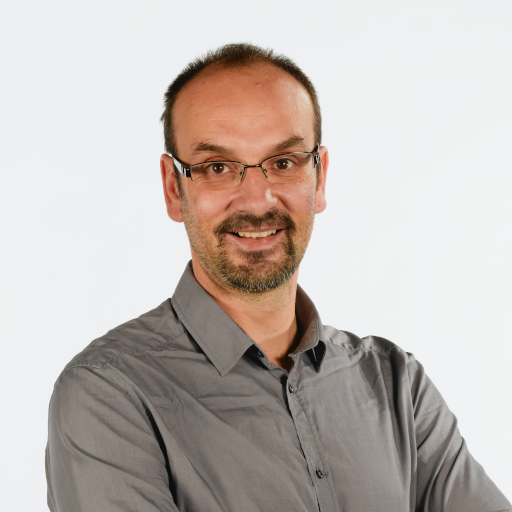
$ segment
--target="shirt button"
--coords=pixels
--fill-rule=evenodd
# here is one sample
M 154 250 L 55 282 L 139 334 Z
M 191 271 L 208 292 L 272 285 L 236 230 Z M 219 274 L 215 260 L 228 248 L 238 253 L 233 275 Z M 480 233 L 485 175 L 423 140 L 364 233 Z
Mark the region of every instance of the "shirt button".
M 262 351 L 260 350 L 259 349 L 257 353 L 260 358 L 263 357 L 264 357 L 264 355 Z
M 290 384 L 288 385 L 288 389 L 290 393 L 291 394 L 295 393 L 294 392 L 294 389 L 292 385 Z
M 318 468 L 316 470 L 316 474 L 319 479 L 323 478 L 324 476 L 322 471 Z

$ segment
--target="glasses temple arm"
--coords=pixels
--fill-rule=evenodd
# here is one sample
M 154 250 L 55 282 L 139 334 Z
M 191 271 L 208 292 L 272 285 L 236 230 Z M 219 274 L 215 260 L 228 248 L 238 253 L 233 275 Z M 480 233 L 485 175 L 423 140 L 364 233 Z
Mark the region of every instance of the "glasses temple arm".
M 318 153 L 320 145 L 321 144 L 317 144 L 315 148 L 313 153 L 314 159 L 314 164 L 317 165 L 320 163 L 320 154 Z
M 173 165 L 175 170 L 186 177 L 189 178 L 191 177 L 190 168 L 191 167 L 188 167 L 176 157 L 172 155 L 168 155 L 173 159 Z M 181 169 L 177 166 L 175 162 L 179 162 Z

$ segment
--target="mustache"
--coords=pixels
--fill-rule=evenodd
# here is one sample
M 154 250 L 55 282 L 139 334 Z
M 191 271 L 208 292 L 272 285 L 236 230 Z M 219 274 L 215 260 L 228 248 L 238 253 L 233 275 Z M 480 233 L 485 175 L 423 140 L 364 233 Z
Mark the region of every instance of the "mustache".
M 261 216 L 257 216 L 252 214 L 236 212 L 218 225 L 215 230 L 215 234 L 219 239 L 225 233 L 242 231 L 246 229 L 254 229 L 258 230 L 262 227 L 275 227 L 279 229 L 287 229 L 294 230 L 296 227 L 295 223 L 287 213 L 278 211 L 270 211 Z

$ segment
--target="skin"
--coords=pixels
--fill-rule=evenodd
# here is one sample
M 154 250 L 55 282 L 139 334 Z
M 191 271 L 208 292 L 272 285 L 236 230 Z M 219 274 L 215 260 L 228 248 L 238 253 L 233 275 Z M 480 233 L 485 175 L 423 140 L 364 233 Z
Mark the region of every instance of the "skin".
M 242 182 L 235 189 L 213 190 L 198 189 L 190 179 L 179 177 L 184 195 L 180 198 L 173 168 L 173 159 L 164 153 L 161 158 L 161 172 L 168 215 L 173 221 L 185 223 L 191 246 L 193 270 L 197 280 L 232 318 L 265 352 L 270 361 L 290 371 L 294 363 L 288 355 L 296 348 L 301 336 L 295 313 L 298 268 L 285 283 L 271 290 L 257 293 L 240 290 L 225 282 L 210 263 L 221 250 L 234 266 L 247 266 L 251 255 L 258 251 L 260 257 L 251 259 L 251 272 L 263 277 L 285 259 L 286 241 L 290 236 L 300 253 L 304 253 L 311 234 L 315 215 L 326 209 L 325 183 L 328 166 L 328 153 L 326 147 L 320 147 L 321 167 L 317 182 L 315 173 L 305 180 L 284 184 L 270 184 L 259 168 L 248 168 Z M 240 161 L 248 165 L 254 165 L 275 154 L 296 151 L 312 151 L 314 147 L 314 114 L 311 100 L 302 85 L 285 72 L 273 66 L 260 64 L 249 68 L 225 68 L 214 64 L 201 72 L 180 92 L 174 107 L 174 123 L 177 145 L 177 158 L 191 164 L 220 159 Z M 228 233 L 216 234 L 216 228 L 225 220 L 244 214 L 260 218 L 269 213 L 290 217 L 297 229 L 283 229 L 274 235 L 260 240 L 240 238 Z M 236 230 L 261 231 L 283 227 L 282 222 L 273 220 L 258 226 L 245 222 L 235 222 Z M 285 149 L 275 149 L 286 140 L 292 145 Z M 219 146 L 199 149 L 201 143 Z

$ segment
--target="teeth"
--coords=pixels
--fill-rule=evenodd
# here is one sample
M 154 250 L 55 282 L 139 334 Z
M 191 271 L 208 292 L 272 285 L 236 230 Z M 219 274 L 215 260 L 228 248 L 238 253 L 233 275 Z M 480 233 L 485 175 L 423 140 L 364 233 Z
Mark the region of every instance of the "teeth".
M 275 234 L 277 230 L 270 230 L 272 231 L 254 232 L 238 232 L 238 235 L 241 237 L 256 238 L 260 238 L 267 237 L 267 236 Z

